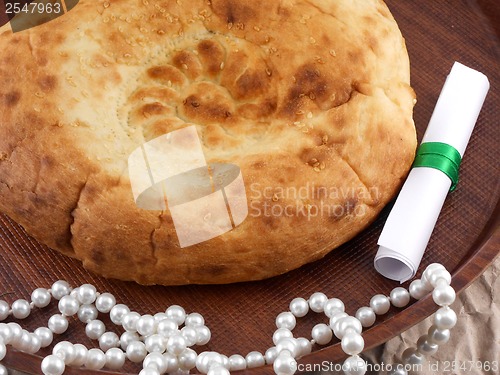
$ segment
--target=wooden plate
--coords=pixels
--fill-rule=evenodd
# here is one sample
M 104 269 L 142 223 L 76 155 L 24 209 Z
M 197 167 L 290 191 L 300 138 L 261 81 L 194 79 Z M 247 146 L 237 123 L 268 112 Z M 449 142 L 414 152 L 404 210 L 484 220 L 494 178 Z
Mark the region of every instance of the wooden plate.
M 448 197 L 420 268 L 420 272 L 431 262 L 441 262 L 453 273 L 453 286 L 460 291 L 482 273 L 500 251 L 499 207 L 500 185 L 500 133 L 498 123 L 500 111 L 500 3 L 496 0 L 456 1 L 452 4 L 446 1 L 408 2 L 389 0 L 389 5 L 406 39 L 412 64 L 412 83 L 417 93 L 419 101 L 415 110 L 415 119 L 420 139 L 427 125 L 445 78 L 455 60 L 482 71 L 490 78 L 491 89 L 464 158 L 458 190 Z M 214 350 L 227 355 L 238 353 L 245 355 L 252 350 L 264 351 L 273 344 L 271 338 L 275 328 L 274 321 L 277 314 L 288 309 L 290 299 L 300 296 L 307 298 L 315 291 L 322 291 L 331 297 L 338 297 L 345 301 L 347 313 L 354 314 L 357 308 L 368 304 L 370 297 L 377 293 L 389 293 L 397 284 L 377 275 L 372 264 L 377 249 L 376 242 L 390 207 L 388 206 L 373 225 L 354 239 L 322 260 L 282 276 L 260 282 L 221 286 L 145 287 L 131 283 L 103 279 L 85 271 L 78 262 L 55 253 L 28 236 L 23 229 L 4 216 L 0 216 L 0 246 L 2 257 L 0 264 L 0 295 L 9 302 L 19 298 L 28 298 L 35 287 L 48 287 L 58 279 L 65 279 L 74 286 L 91 282 L 101 291 L 110 291 L 122 303 L 143 314 L 160 312 L 173 303 L 181 305 L 189 312 L 197 311 L 203 314 L 213 334 L 210 345 L 200 350 Z M 432 314 L 436 308 L 429 297 L 401 310 L 393 308 L 364 333 L 366 348 L 381 344 Z M 39 374 L 41 357 L 17 352 L 10 348 L 3 364 L 31 374 Z M 313 353 L 301 359 L 298 363 L 318 363 L 323 360 L 340 361 L 345 357 L 337 340 L 323 348 L 315 347 Z M 84 335 L 83 325 L 72 318 L 69 330 L 57 339 L 93 345 Z M 46 325 L 48 317 L 58 309 L 53 302 L 49 308 L 35 312 L 22 323 L 28 329 Z M 324 321 L 324 317 L 312 313 L 299 321 L 295 333 L 309 338 L 313 324 Z M 103 373 L 88 370 L 68 369 L 66 374 L 92 374 Z M 246 371 L 252 373 L 272 373 L 272 367 L 267 367 Z M 138 367 L 129 366 L 125 370 L 136 374 Z

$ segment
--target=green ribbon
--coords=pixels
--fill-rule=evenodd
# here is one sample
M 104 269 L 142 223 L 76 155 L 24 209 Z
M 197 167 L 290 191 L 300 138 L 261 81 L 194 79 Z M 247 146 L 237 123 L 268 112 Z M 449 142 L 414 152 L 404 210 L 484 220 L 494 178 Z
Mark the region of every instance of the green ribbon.
M 459 152 L 455 148 L 448 144 L 437 142 L 430 142 L 421 144 L 417 151 L 416 157 L 413 164 L 413 168 L 422 167 L 434 168 L 441 171 L 449 177 L 452 183 L 450 191 L 454 191 L 458 183 L 459 175 L 459 170 L 462 158 Z

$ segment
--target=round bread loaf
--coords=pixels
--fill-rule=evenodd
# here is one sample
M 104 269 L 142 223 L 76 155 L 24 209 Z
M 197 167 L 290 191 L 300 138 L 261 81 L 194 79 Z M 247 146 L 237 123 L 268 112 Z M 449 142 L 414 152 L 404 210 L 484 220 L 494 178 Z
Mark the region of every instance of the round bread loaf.
M 403 38 L 386 5 L 381 0 L 272 0 L 261 2 L 246 0 L 123 0 L 109 1 L 81 0 L 77 6 L 62 17 L 28 30 L 13 33 L 6 24 L 0 32 L 0 209 L 26 228 L 33 237 L 64 254 L 81 260 L 85 268 L 107 277 L 153 284 L 226 283 L 262 279 L 281 274 L 318 259 L 356 235 L 369 224 L 396 193 L 411 166 L 417 143 L 412 117 L 415 95 L 409 84 L 409 62 Z M 240 168 L 246 195 L 246 217 L 240 224 L 209 240 L 181 247 L 170 208 L 151 210 L 139 208 L 132 192 L 128 162 L 131 153 L 165 134 L 195 125 L 207 163 L 232 164 Z M 186 221 L 210 217 L 205 208 L 191 210 L 182 218 Z

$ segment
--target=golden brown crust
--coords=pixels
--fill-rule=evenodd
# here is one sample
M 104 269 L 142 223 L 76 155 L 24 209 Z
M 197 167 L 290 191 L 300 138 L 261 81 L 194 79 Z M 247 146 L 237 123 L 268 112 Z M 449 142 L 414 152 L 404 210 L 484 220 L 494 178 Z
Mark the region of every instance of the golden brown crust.
M 380 0 L 320 0 L 268 1 L 263 5 L 251 0 L 106 1 L 82 0 L 70 13 L 30 30 L 12 34 L 7 25 L 0 29 L 0 128 L 0 209 L 24 226 L 28 232 L 51 247 L 83 261 L 85 267 L 105 276 L 151 284 L 222 283 L 261 279 L 279 274 L 320 258 L 364 229 L 396 193 L 413 160 L 416 142 L 412 116 L 414 94 L 409 85 L 409 63 L 403 39 L 387 7 Z M 220 237 L 186 248 L 180 248 L 169 211 L 141 211 L 134 203 L 127 171 L 127 160 L 130 153 L 145 141 L 195 123 L 208 161 L 233 163 L 241 167 L 248 198 L 249 216 L 241 225 Z

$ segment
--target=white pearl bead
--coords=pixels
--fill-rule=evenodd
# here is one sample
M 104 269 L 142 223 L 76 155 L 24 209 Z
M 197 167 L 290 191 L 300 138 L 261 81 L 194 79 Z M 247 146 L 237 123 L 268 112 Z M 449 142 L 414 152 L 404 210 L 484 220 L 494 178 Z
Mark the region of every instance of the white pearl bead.
M 30 334 L 31 340 L 31 341 L 30 345 L 28 349 L 28 353 L 34 354 L 38 352 L 41 348 L 41 341 L 39 337 L 33 333 Z
M 61 341 L 55 345 L 52 351 L 52 355 L 53 354 L 60 358 L 64 361 L 66 365 L 70 364 L 75 358 L 76 357 L 76 353 L 73 344 L 67 341 Z
M 6 367 L 0 364 L 0 375 L 9 375 L 8 371 Z
M 274 344 L 277 345 L 278 342 L 285 338 L 291 338 L 293 337 L 293 333 L 288 329 L 284 328 L 279 328 L 273 333 L 273 337 L 272 339 Z
M 229 357 L 229 370 L 232 371 L 236 371 L 245 370 L 246 368 L 246 361 L 244 357 L 238 354 L 234 354 Z
M 4 359 L 7 352 L 6 345 L 2 343 L 0 343 L 0 361 L 2 361 Z
M 312 329 L 312 333 L 311 331 L 312 338 L 316 343 L 320 345 L 324 345 L 328 344 L 331 340 L 333 335 L 331 328 L 327 325 L 322 323 L 315 325 Z
M 429 329 L 428 332 L 428 336 L 427 334 L 429 341 L 430 341 L 439 345 L 441 345 L 446 344 L 449 340 L 451 336 L 451 333 L 449 329 L 439 329 L 436 325 L 432 325 Z
M 205 321 L 202 315 L 198 313 L 192 313 L 188 315 L 187 314 L 185 321 L 185 325 L 188 326 L 203 326 L 205 323 Z
M 275 373 L 277 374 L 284 375 L 293 375 L 297 370 L 297 363 L 293 357 L 284 353 L 277 357 L 273 364 L 273 368 Z
M 393 368 L 389 373 L 388 375 L 408 375 L 408 373 L 405 368 L 401 365 L 400 364 L 396 366 L 398 367 L 393 366 Z
M 362 352 L 364 348 L 364 340 L 362 336 L 353 330 L 349 330 L 343 337 L 341 341 L 341 346 L 344 352 L 349 355 L 356 355 Z
M 336 337 L 340 339 L 344 338 L 343 337 L 347 332 L 349 328 L 353 329 L 356 333 L 361 334 L 362 330 L 362 326 L 359 320 L 354 317 L 350 316 L 348 316 L 338 320 L 334 325 L 333 331 Z
M 332 330 L 333 330 L 336 323 L 336 322 L 345 317 L 346 317 L 350 316 L 348 314 L 344 312 L 340 312 L 335 314 L 330 318 L 329 325 Z
M 85 365 L 86 368 L 93 370 L 99 370 L 103 368 L 106 364 L 106 356 L 103 351 L 99 349 L 94 348 L 89 350 L 88 349 Z
M 125 332 L 120 336 L 120 340 L 121 348 L 125 351 L 126 351 L 129 344 L 134 341 L 139 341 L 139 335 L 135 332 Z
M 435 303 L 440 306 L 448 306 L 452 304 L 455 300 L 456 296 L 456 294 L 454 290 L 451 286 L 444 284 L 446 285 L 438 285 L 434 290 L 432 295 Z
M 367 369 L 367 365 L 365 361 L 360 357 L 358 355 L 354 355 L 347 358 L 344 362 L 342 366 L 345 375 L 363 375 L 366 373 Z
M 113 348 L 117 348 L 120 344 L 118 335 L 116 333 L 112 332 L 106 332 L 100 336 L 98 340 L 99 340 L 99 346 L 103 352 L 107 352 L 109 349 Z
M 253 351 L 249 353 L 248 353 L 245 358 L 247 365 L 248 368 L 255 368 L 260 367 L 265 365 L 265 359 L 263 355 L 259 352 L 257 351 Z
M 228 370 L 222 366 L 218 365 L 211 367 L 208 372 L 207 375 L 230 375 L 230 374 L 229 370 Z
M 94 340 L 98 340 L 105 332 L 105 326 L 103 322 L 99 320 L 96 319 L 87 323 L 85 330 L 87 337 Z
M 0 321 L 2 321 L 6 319 L 9 315 L 10 307 L 8 303 L 6 301 L 0 300 Z
M 169 337 L 174 333 L 178 332 L 178 325 L 173 320 L 169 319 L 164 319 L 160 321 L 159 321 L 157 325 L 157 332 L 162 335 L 166 337 Z M 196 330 L 200 327 L 204 327 L 202 326 L 196 326 Z
M 74 358 L 70 365 L 76 367 L 81 367 L 85 365 L 87 358 L 88 349 L 83 345 L 81 344 L 74 344 L 73 346 L 75 354 Z
M 163 354 L 167 367 L 165 372 L 168 373 L 170 373 L 178 370 L 179 368 L 179 364 L 177 356 L 174 355 L 170 353 L 167 352 Z
M 155 352 L 151 353 L 146 356 L 143 362 L 143 368 L 152 368 L 157 369 L 160 373 L 164 374 L 167 368 L 167 362 L 166 360 L 161 353 Z
M 139 341 L 133 341 L 128 344 L 126 351 L 127 358 L 131 361 L 135 363 L 138 363 L 143 361 L 148 353 L 145 347 L 144 343 L 143 343 Z
M 312 346 L 311 341 L 307 339 L 302 337 L 297 339 L 297 341 L 298 353 L 297 358 L 299 358 L 306 355 L 311 353 L 312 351 Z
M 60 334 L 64 333 L 67 329 L 69 325 L 69 323 L 66 317 L 62 315 L 57 314 L 50 317 L 48 323 L 48 327 L 53 333 Z
M 198 340 L 198 335 L 195 327 L 191 326 L 186 326 L 181 329 L 181 334 L 186 340 L 186 344 L 189 348 L 190 347 L 196 344 Z
M 337 313 L 346 311 L 345 310 L 345 306 L 343 302 L 340 299 L 336 298 L 332 298 L 327 301 L 324 307 L 324 312 L 326 316 L 330 318 Z
M 404 363 L 412 365 L 419 365 L 424 363 L 425 361 L 425 357 L 414 348 L 408 348 L 403 352 L 402 357 Z
M 278 354 L 284 351 L 286 351 L 290 352 L 293 357 L 296 357 L 298 353 L 298 346 L 295 338 L 284 338 L 277 343 L 276 347 Z
M 23 330 L 19 324 L 17 323 L 11 322 L 6 325 L 8 326 L 10 330 L 11 338 L 9 343 L 14 346 L 16 342 L 21 339 L 23 331 Z
M 434 316 L 434 324 L 440 329 L 449 329 L 453 328 L 456 324 L 457 322 L 457 318 L 456 314 L 451 308 L 447 307 L 440 307 L 442 308 L 438 309 Z
M 130 310 L 126 305 L 120 304 L 116 304 L 118 305 L 113 306 L 111 310 L 110 311 L 110 318 L 113 323 L 117 325 L 121 325 L 121 322 L 124 315 L 130 312 Z
M 156 322 L 153 316 L 148 314 L 142 316 L 137 320 L 136 325 L 137 332 L 141 335 L 146 336 L 148 336 L 154 333 L 156 328 Z
M 370 327 L 375 323 L 376 319 L 376 315 L 371 307 L 362 307 L 357 310 L 355 316 L 361 323 L 364 328 Z
M 320 313 L 324 311 L 324 309 L 325 305 L 328 300 L 327 296 L 323 293 L 319 292 L 316 292 L 311 295 L 308 302 L 309 302 L 309 306 L 311 310 L 317 313 Z
M 54 355 L 49 355 L 43 359 L 41 365 L 41 369 L 44 375 L 62 375 L 65 369 L 65 364 L 63 360 L 58 357 Z
M 401 287 L 396 287 L 398 288 L 393 289 L 390 294 L 390 299 L 392 303 L 395 307 L 401 308 L 406 306 L 409 304 L 410 300 L 410 294 L 406 289 Z
M 12 312 L 13 316 L 17 319 L 24 319 L 28 317 L 31 311 L 31 310 L 29 302 L 23 299 L 19 299 L 12 303 Z
M 75 298 L 77 298 L 79 289 L 78 287 L 71 289 L 70 293 L 68 294 L 71 296 Z
M 121 324 L 126 331 L 130 331 L 133 332 L 137 331 L 137 322 L 141 317 L 140 313 L 134 312 L 130 312 L 122 316 Z
M 21 351 L 26 352 L 28 351 L 31 343 L 31 338 L 30 334 L 27 330 L 23 329 L 22 332 L 21 338 L 14 343 L 13 346 L 17 349 Z
M 164 312 L 160 312 L 153 315 L 155 320 L 157 323 L 165 319 L 168 319 L 168 317 L 166 313 Z
M 451 274 L 445 269 L 440 269 L 432 272 L 430 276 L 429 280 L 432 286 L 435 288 L 438 284 L 439 279 L 444 279 L 448 285 L 451 283 Z
M 196 327 L 197 337 L 197 345 L 201 345 L 199 346 L 205 345 L 210 341 L 211 337 L 211 332 L 207 326 L 198 326 Z
M 434 263 L 427 266 L 422 275 L 422 280 L 430 284 L 430 282 L 431 274 L 438 270 L 446 270 L 444 266 L 440 264 L 436 263 Z
M 309 305 L 307 301 L 303 298 L 296 298 L 291 301 L 291 302 L 289 306 L 290 311 L 294 316 L 298 317 L 302 317 L 306 316 L 309 310 Z
M 193 349 L 187 348 L 178 356 L 179 366 L 180 370 L 189 370 L 193 369 L 196 365 L 196 362 L 197 354 Z
M 175 355 L 178 355 L 183 352 L 186 348 L 187 347 L 185 338 L 181 335 L 180 334 L 176 334 L 171 336 L 168 338 L 166 349 L 167 347 L 167 351 Z
M 206 373 L 208 372 L 210 367 L 218 365 L 222 367 L 223 363 L 221 356 L 218 353 L 214 352 L 203 352 L 198 355 L 198 356 L 196 360 L 196 367 L 198 371 L 202 373 Z
M 49 305 L 51 300 L 51 296 L 47 289 L 43 288 L 37 288 L 32 292 L 31 296 L 31 300 L 34 304 L 35 306 L 39 308 L 43 308 Z
M 160 375 L 160 372 L 155 368 L 143 368 L 139 373 L 139 375 Z
M 80 306 L 79 302 L 74 298 L 68 295 L 63 297 L 59 300 L 58 304 L 58 308 L 61 313 L 62 314 L 66 316 L 71 316 L 77 313 Z
M 166 313 L 168 317 L 169 318 L 176 322 L 178 325 L 182 325 L 184 323 L 186 316 L 185 310 L 181 306 L 175 305 L 173 305 L 168 308 L 167 307 Z
M 153 334 L 145 339 L 145 344 L 146 350 L 150 353 L 154 352 L 163 353 L 166 349 L 166 341 L 164 337 L 158 334 Z
M 121 349 L 117 348 L 111 348 L 105 353 L 106 359 L 106 367 L 112 370 L 118 370 L 122 368 L 125 362 L 126 357 L 124 352 Z
M 82 284 L 78 289 L 77 297 L 78 301 L 82 304 L 93 304 L 97 297 L 97 293 L 96 289 L 93 285 L 89 284 Z
M 380 294 L 376 294 L 378 295 L 373 296 L 370 301 L 370 306 L 377 315 L 381 315 L 385 314 L 389 311 L 390 307 L 390 303 L 389 298 L 384 295 Z
M 417 280 L 412 281 L 409 287 L 409 291 L 411 296 L 412 297 L 417 300 L 418 300 L 424 297 L 428 292 L 424 286 L 421 280 L 417 279 Z
M 427 355 L 431 355 L 436 353 L 438 349 L 438 345 L 434 343 L 429 341 L 427 335 L 423 335 L 418 339 L 417 344 L 417 350 L 421 353 Z
M 71 289 L 69 285 L 66 281 L 60 280 L 58 281 L 57 281 L 52 285 L 50 290 L 52 295 L 56 300 L 60 300 L 63 296 L 67 295 L 70 293 Z
M 86 324 L 87 323 L 98 318 L 98 311 L 94 305 L 81 305 L 78 310 L 77 314 L 80 321 Z
M 296 319 L 294 315 L 290 312 L 281 312 L 277 317 L 275 322 L 278 329 L 279 328 L 286 328 L 290 330 L 294 329 L 296 325 Z
M 102 313 L 109 313 L 111 310 L 116 304 L 116 300 L 114 296 L 110 293 L 103 293 L 97 297 L 95 302 L 95 306 L 98 311 Z
M 8 344 L 11 342 L 12 338 L 12 332 L 10 327 L 5 323 L 0 323 L 0 341 L 3 341 L 4 344 Z
M 265 360 L 267 365 L 273 364 L 276 359 L 278 355 L 278 351 L 276 347 L 275 348 L 274 346 L 267 349 L 264 355 Z

